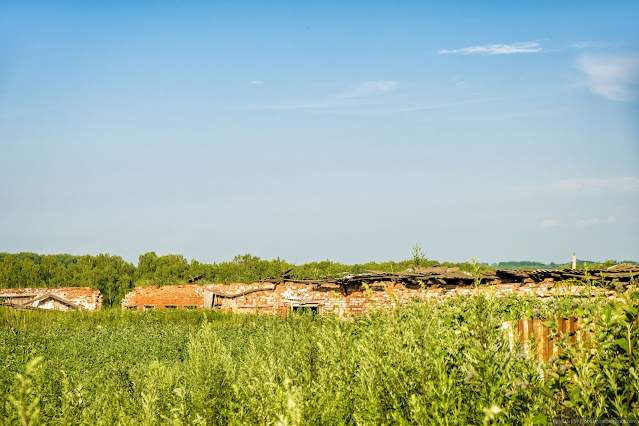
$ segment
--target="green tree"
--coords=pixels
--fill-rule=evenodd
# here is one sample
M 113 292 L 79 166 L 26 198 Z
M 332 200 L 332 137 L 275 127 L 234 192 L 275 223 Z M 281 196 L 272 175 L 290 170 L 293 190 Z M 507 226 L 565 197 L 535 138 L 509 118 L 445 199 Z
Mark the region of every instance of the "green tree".
M 421 246 L 420 245 L 416 243 L 412 251 L 412 261 L 414 266 L 416 267 L 425 266 L 425 265 L 427 261 L 426 252 L 423 251 Z

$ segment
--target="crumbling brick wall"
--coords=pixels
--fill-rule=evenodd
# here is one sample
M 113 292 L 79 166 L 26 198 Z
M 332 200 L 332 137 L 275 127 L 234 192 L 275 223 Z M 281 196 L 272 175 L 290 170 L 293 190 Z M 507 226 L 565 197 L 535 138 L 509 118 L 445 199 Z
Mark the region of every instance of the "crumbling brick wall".
M 65 300 L 83 309 L 91 311 L 100 310 L 102 307 L 102 296 L 99 290 L 86 287 L 64 287 L 62 288 L 31 288 L 9 289 L 0 289 L 0 300 L 4 301 L 3 304 L 11 306 L 16 306 L 31 299 L 36 300 L 32 303 L 28 303 L 28 307 L 33 308 L 68 311 L 76 309 L 74 307 L 64 303 Z M 64 300 L 49 297 L 45 297 L 48 295 L 56 296 Z
M 204 288 L 196 284 L 188 284 L 186 285 L 170 285 L 159 287 L 154 286 L 142 287 L 137 287 L 126 295 L 122 301 L 122 305 L 123 309 L 130 308 L 136 308 L 141 310 L 152 308 L 171 308 L 175 307 L 190 308 L 202 308 L 204 300 Z
M 264 283 L 242 284 L 206 284 L 201 286 L 197 284 L 156 287 L 137 287 L 122 300 L 123 309 L 173 308 L 180 307 L 209 308 L 238 312 L 267 312 L 277 314 L 284 314 L 288 311 L 306 307 L 321 312 L 330 312 L 342 316 L 359 313 L 363 314 L 375 309 L 395 309 L 407 304 L 412 300 L 427 300 L 438 303 L 452 297 L 490 292 L 501 298 L 510 294 L 523 295 L 531 295 L 542 298 L 564 295 L 581 295 L 587 289 L 583 286 L 545 281 L 540 283 L 489 284 L 477 287 L 470 286 L 450 285 L 414 286 L 403 283 L 389 282 L 376 282 L 368 284 L 352 284 L 345 286 L 334 284 L 311 285 L 302 283 L 285 282 L 280 284 Z M 612 296 L 612 291 L 593 287 L 592 292 Z

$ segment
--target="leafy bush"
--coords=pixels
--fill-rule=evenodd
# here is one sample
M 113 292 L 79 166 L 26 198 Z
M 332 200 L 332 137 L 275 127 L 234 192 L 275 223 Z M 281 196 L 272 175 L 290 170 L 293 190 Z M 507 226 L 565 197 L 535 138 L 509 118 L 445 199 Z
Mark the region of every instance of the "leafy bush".
M 559 356 L 551 358 L 547 372 L 548 377 L 543 392 L 555 404 L 559 416 L 573 418 L 637 418 L 639 414 L 639 293 L 633 290 L 623 294 L 621 299 L 609 303 L 598 317 L 591 317 L 586 322 L 586 331 L 593 340 L 580 339 L 573 333 L 561 336 L 562 352 Z M 556 335 L 556 323 L 551 325 L 555 327 L 554 338 Z

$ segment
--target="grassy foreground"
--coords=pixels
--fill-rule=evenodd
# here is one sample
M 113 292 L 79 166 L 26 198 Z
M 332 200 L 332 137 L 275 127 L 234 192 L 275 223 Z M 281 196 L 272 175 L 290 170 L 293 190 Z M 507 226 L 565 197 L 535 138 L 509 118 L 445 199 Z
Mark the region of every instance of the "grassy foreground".
M 438 306 L 417 302 L 400 311 L 342 320 L 330 316 L 292 315 L 287 318 L 194 311 L 144 312 L 103 311 L 94 313 L 18 312 L 0 308 L 0 421 L 9 424 L 397 424 L 551 424 L 556 417 L 636 419 L 639 415 L 638 292 L 628 292 L 622 301 L 611 303 L 596 299 L 561 298 L 549 303 L 518 297 L 497 300 L 487 296 L 458 299 Z M 553 318 L 572 315 L 591 318 L 596 345 L 589 349 L 567 344 L 562 356 L 543 365 L 511 348 L 500 327 L 504 319 L 531 317 Z

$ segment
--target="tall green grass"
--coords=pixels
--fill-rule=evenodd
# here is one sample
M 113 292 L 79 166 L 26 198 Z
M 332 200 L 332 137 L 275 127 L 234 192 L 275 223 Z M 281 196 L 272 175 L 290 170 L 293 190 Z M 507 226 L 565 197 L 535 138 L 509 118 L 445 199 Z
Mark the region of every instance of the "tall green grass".
M 90 313 L 18 312 L 0 308 L 0 393 L 0 418 L 6 424 L 371 424 L 530 424 L 550 422 L 556 417 L 637 417 L 637 349 L 637 298 L 629 297 L 613 304 L 595 299 L 567 298 L 546 302 L 523 298 L 496 299 L 489 296 L 456 299 L 440 305 L 416 302 L 397 312 L 380 312 L 344 320 L 332 316 L 297 314 L 285 318 L 256 315 L 239 315 L 197 311 L 135 312 L 112 310 Z M 515 316 L 563 315 L 571 312 L 596 319 L 596 350 L 565 342 L 566 353 L 545 366 L 511 348 L 500 327 L 503 320 Z M 582 398 L 577 389 L 585 383 L 590 393 Z

